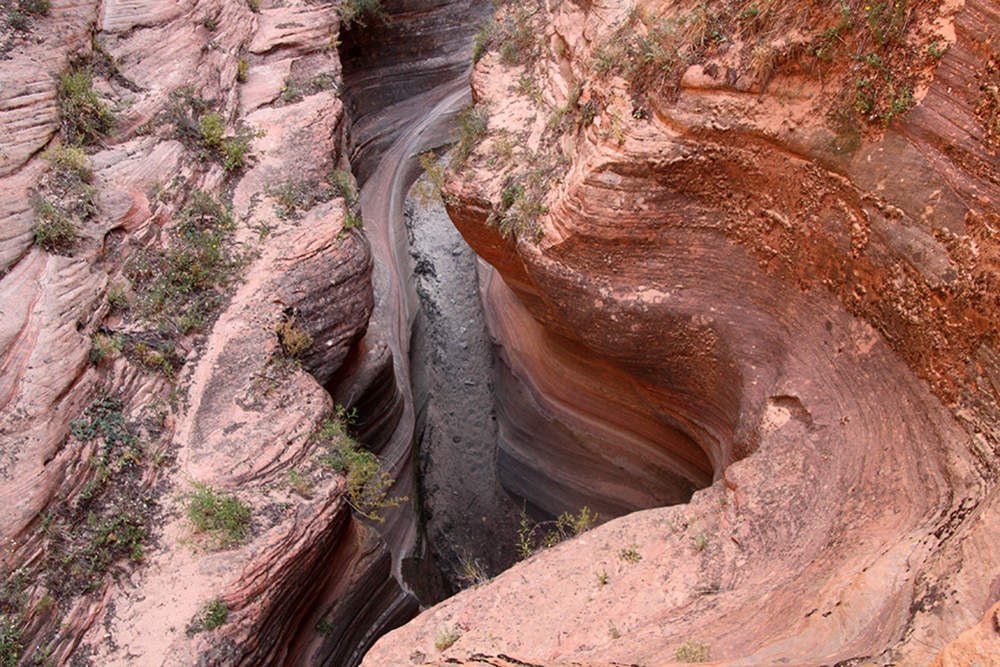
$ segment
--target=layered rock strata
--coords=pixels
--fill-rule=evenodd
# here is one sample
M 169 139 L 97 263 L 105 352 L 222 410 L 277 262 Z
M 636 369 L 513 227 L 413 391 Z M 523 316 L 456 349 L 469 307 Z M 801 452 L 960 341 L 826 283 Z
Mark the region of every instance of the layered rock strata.
M 380 633 L 412 616 L 417 602 L 392 577 L 394 558 L 375 529 L 355 522 L 343 475 L 319 462 L 322 450 L 314 434 L 335 415 L 335 402 L 371 410 L 361 434 L 377 444 L 393 437 L 393 409 L 379 412 L 392 360 L 386 344 L 367 326 L 374 307 L 371 249 L 357 225 L 358 208 L 346 152 L 349 141 L 339 88 L 338 12 L 332 4 L 266 2 L 56 3 L 17 29 L 7 25 L 0 110 L 4 120 L 0 249 L 0 431 L 4 460 L 2 529 L 6 575 L 2 596 L 3 660 L 57 664 L 354 664 Z M 251 516 L 239 540 L 222 542 L 194 531 L 186 509 L 199 487 L 236 498 Z M 87 208 L 69 210 L 78 237 L 46 249 L 34 243 L 52 182 L 75 169 Z M 82 153 L 59 149 L 60 108 L 75 72 L 80 104 L 116 115 L 115 127 Z M 313 340 L 293 361 L 280 345 L 275 327 L 291 321 Z M 218 629 L 202 631 L 206 608 L 221 603 L 228 616 Z M 412 508 L 405 504 L 390 519 L 412 535 Z M 149 292 L 165 276 L 181 296 Z M 203 233 L 216 244 L 184 246 Z M 385 461 L 386 473 L 395 474 L 397 461 Z M 399 496 L 413 481 L 402 475 Z
M 989 41 L 998 28 L 996 8 L 987 3 L 911 8 L 897 45 L 865 60 L 822 60 L 823 17 L 805 10 L 754 47 L 754 17 L 716 6 L 561 2 L 509 10 L 495 22 L 498 51 L 485 54 L 473 73 L 474 96 L 487 128 L 445 192 L 450 215 L 470 244 L 493 268 L 482 272 L 487 318 L 504 362 L 497 374 L 503 482 L 547 516 L 586 504 L 608 515 L 684 500 L 688 503 L 629 514 L 519 564 L 487 585 L 458 595 L 384 638 L 366 655 L 365 666 L 417 663 L 663 664 L 694 659 L 729 664 L 948 664 L 965 656 L 998 656 L 995 637 L 982 634 L 998 595 L 996 501 L 997 437 L 994 227 L 996 220 L 995 58 Z M 878 60 L 901 92 L 890 111 L 862 68 Z M 654 61 L 675 46 L 678 59 L 651 80 L 608 55 Z M 868 28 L 831 25 L 850 48 L 877 50 L 866 31 L 886 17 L 869 13 Z M 521 42 L 520 24 L 533 27 L 532 39 Z

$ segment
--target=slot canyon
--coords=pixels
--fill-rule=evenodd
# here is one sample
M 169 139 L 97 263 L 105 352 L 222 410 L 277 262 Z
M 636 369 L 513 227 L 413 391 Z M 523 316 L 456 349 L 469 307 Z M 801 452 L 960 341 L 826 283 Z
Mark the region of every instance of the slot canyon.
M 989 1 L 559 0 L 0 0 L 0 537 L 4 542 L 0 616 L 0 665 L 380 667 L 451 664 L 512 667 L 708 664 L 822 667 L 1000 666 L 1000 326 L 1000 6 Z

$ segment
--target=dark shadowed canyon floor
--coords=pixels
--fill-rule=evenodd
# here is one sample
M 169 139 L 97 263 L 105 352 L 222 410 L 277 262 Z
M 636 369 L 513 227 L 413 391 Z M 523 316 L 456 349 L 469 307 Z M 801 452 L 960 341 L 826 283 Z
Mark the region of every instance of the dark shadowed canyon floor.
M 451 222 L 437 197 L 410 196 L 403 213 L 414 266 L 413 278 L 420 301 L 414 344 L 415 395 L 426 392 L 417 421 L 423 494 L 423 520 L 442 567 L 451 580 L 469 586 L 477 576 L 492 576 L 509 567 L 516 559 L 515 537 L 520 515 L 497 478 L 496 447 L 497 430 L 492 382 L 492 345 L 483 320 L 477 273 L 478 259 Z M 429 187 L 424 176 L 413 190 L 421 191 Z

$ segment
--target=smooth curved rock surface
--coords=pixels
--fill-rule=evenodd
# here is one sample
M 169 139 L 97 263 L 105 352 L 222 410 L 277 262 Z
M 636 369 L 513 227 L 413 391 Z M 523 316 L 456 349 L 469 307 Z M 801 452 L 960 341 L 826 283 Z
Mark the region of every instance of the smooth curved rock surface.
M 635 99 L 622 78 L 593 78 L 593 53 L 625 15 L 625 4 L 561 2 L 544 6 L 543 54 L 534 75 L 541 91 L 515 93 L 526 70 L 487 54 L 473 72 L 474 99 L 489 111 L 489 134 L 448 187 L 449 213 L 470 244 L 491 266 L 482 279 L 489 320 L 505 363 L 498 374 L 503 482 L 550 516 L 585 502 L 615 510 L 611 498 L 628 499 L 632 509 L 656 505 L 668 490 L 710 484 L 683 505 L 628 514 L 516 566 L 487 585 L 461 593 L 384 638 L 366 655 L 365 666 L 458 661 L 476 665 L 504 655 L 533 664 L 672 664 L 688 641 L 710 644 L 712 663 L 737 665 L 926 664 L 997 602 L 997 527 L 993 521 L 998 442 L 996 424 L 994 237 L 997 157 L 975 115 L 998 16 L 991 2 L 941 6 L 943 38 L 955 42 L 917 94 L 917 107 L 883 131 L 866 131 L 853 151 L 837 151 L 822 112 L 840 83 L 833 74 L 804 93 L 802 79 L 779 71 L 766 86 L 711 77 L 712 54 L 683 75 L 678 92 Z M 510 204 L 502 194 L 523 165 L 539 161 L 546 147 L 569 161 L 549 187 L 537 237 L 506 238 L 495 225 Z M 547 126 L 577 82 L 581 103 L 599 100 L 594 120 L 553 136 Z M 438 649 L 434 637 L 449 628 L 459 637 L 450 648 Z M 719 49 L 716 71 L 739 64 Z M 506 163 L 497 143 L 518 139 Z

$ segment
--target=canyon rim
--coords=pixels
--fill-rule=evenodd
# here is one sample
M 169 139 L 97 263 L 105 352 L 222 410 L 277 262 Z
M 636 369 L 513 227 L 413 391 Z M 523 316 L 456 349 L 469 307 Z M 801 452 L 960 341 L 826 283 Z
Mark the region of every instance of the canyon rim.
M 997 512 L 1000 258 L 1000 8 L 993 2 L 550 0 L 536 2 L 232 0 L 138 1 L 5 0 L 0 52 L 0 527 L 5 571 L 0 601 L 0 663 L 14 665 L 668 665 L 1000 665 L 1000 516 Z M 516 544 L 525 529 L 587 508 L 600 524 L 549 548 Z M 407 196 L 423 168 L 425 197 Z

